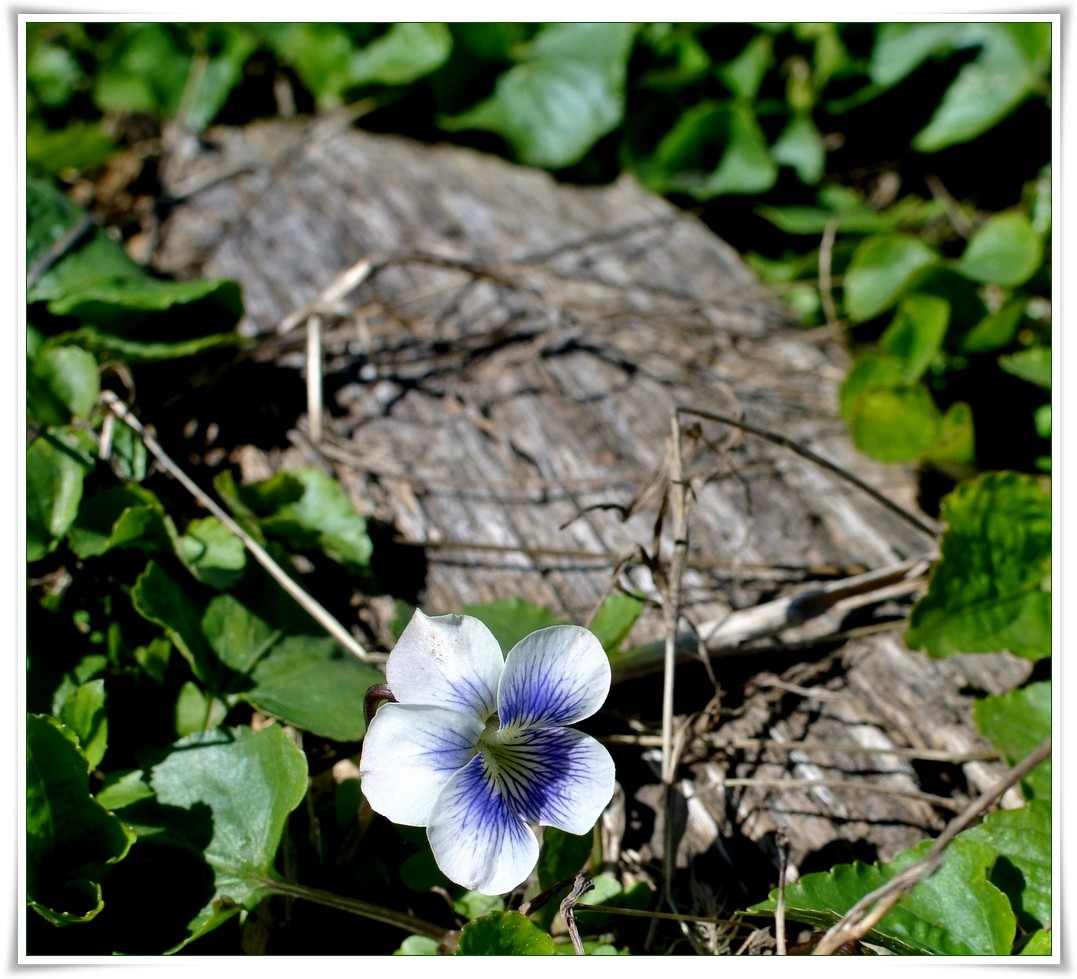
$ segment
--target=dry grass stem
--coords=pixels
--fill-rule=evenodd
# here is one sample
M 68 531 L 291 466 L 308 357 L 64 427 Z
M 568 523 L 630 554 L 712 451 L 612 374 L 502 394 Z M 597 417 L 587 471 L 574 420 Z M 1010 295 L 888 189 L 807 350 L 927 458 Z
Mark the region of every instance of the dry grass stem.
M 1048 737 L 1017 765 L 1012 768 L 990 789 L 975 800 L 950 822 L 925 856 L 852 906 L 839 922 L 830 928 L 812 954 L 831 954 L 845 943 L 862 939 L 875 927 L 904 894 L 936 872 L 942 864 L 946 848 L 958 834 L 975 823 L 1002 798 L 1009 789 L 1051 755 L 1051 738 Z
M 788 449 L 796 454 L 833 473 L 857 488 L 933 540 L 937 538 L 941 528 L 935 522 L 907 510 L 847 470 L 783 435 L 745 422 L 738 418 L 681 406 L 679 412 L 729 425 Z
M 246 548 L 279 585 L 331 636 L 361 661 L 371 663 L 383 663 L 387 656 L 367 652 L 347 630 L 322 606 L 289 576 L 260 545 L 235 522 L 229 514 L 204 492 L 179 468 L 118 397 L 113 392 L 103 391 L 100 399 L 107 408 L 133 429 L 164 470 L 184 486 L 192 496 L 230 531 L 239 538 Z

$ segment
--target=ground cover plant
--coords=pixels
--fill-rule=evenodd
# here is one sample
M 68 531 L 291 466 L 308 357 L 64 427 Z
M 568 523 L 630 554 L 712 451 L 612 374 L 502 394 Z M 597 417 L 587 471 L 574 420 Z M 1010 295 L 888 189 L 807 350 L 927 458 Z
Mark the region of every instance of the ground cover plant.
M 39 22 L 27 24 L 26 611 L 27 954 L 199 953 L 600 954 L 738 949 L 749 934 L 803 922 L 824 952 L 852 939 L 898 954 L 1048 954 L 1051 949 L 1051 23 L 825 24 L 132 24 Z M 843 330 L 853 357 L 837 406 L 857 449 L 876 460 L 919 467 L 923 506 L 943 527 L 928 590 L 907 616 L 905 645 L 933 657 L 1004 650 L 1036 664 L 1026 685 L 976 702 L 974 724 L 1014 770 L 1024 805 L 991 811 L 996 795 L 941 834 L 880 863 L 841 863 L 706 920 L 722 940 L 702 944 L 667 895 L 603 866 L 596 831 L 538 804 L 521 774 L 520 823 L 544 823 L 541 841 L 511 823 L 519 845 L 511 871 L 475 874 L 469 857 L 443 855 L 430 812 L 376 818 L 359 781 L 367 723 L 384 726 L 408 704 L 376 708 L 387 660 L 337 624 L 350 591 L 383 592 L 375 533 L 339 484 L 315 469 L 287 470 L 245 485 L 221 467 L 208 498 L 140 423 L 138 394 L 177 377 L 221 377 L 242 359 L 242 290 L 230 280 L 165 281 L 145 268 L 143 233 L 155 206 L 155 171 L 163 126 L 192 134 L 279 113 L 343 111 L 369 129 L 474 146 L 577 182 L 605 183 L 625 171 L 700 217 L 741 252 L 809 330 Z M 508 595 L 483 607 L 423 610 L 479 622 L 502 653 L 587 625 L 607 657 L 622 655 L 642 603 L 615 594 L 590 623 L 570 623 Z M 499 721 L 523 711 L 510 697 L 475 706 L 474 735 L 458 762 L 517 763 Z M 598 704 L 534 724 L 561 732 L 603 708 Z M 397 636 L 422 614 L 398 601 Z M 581 766 L 602 766 L 602 755 L 577 741 Z M 858 925 L 865 900 L 877 914 Z

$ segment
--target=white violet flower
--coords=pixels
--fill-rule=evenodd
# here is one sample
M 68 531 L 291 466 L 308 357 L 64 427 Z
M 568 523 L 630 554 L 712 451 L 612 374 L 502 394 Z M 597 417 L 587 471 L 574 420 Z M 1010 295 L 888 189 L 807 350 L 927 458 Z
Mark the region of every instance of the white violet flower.
M 394 701 L 383 704 L 372 718 L 365 737 L 360 765 L 362 791 L 373 809 L 400 825 L 425 826 L 433 854 L 443 874 L 466 888 L 491 895 L 505 893 L 523 882 L 536 866 L 540 847 L 530 824 L 553 826 L 578 836 L 590 830 L 613 795 L 615 771 L 609 752 L 592 737 L 567 726 L 593 715 L 605 701 L 612 681 L 609 663 L 599 640 L 584 628 L 568 625 L 545 628 L 526 636 L 504 657 L 496 638 L 480 620 L 466 615 L 427 616 L 417 610 L 386 662 L 386 679 Z

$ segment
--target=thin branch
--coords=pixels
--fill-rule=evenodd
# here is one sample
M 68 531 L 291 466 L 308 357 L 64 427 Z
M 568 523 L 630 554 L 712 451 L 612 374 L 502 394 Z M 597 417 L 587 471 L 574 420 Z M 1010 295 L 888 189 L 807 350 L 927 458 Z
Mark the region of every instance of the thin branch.
M 266 889 L 281 896 L 301 899 L 391 925 L 413 934 L 425 936 L 440 942 L 446 938 L 448 929 L 410 915 L 384 908 L 353 898 L 349 898 L 286 881 L 266 878 L 258 882 Z
M 739 418 L 682 406 L 677 411 L 732 426 L 788 449 L 796 454 L 833 473 L 865 493 L 878 503 L 895 514 L 933 540 L 939 536 L 940 528 L 935 522 L 919 516 L 901 506 L 847 470 L 783 435 L 745 422 Z
M 386 656 L 367 652 L 332 615 L 289 576 L 261 545 L 237 524 L 232 517 L 195 484 L 173 461 L 124 404 L 113 392 L 105 390 L 100 397 L 105 406 L 136 432 L 147 448 L 169 475 L 176 479 L 206 509 L 240 540 L 251 554 L 285 591 L 329 634 L 361 661 L 371 663 L 383 663 Z
M 787 864 L 787 857 L 786 842 L 779 830 L 778 848 L 779 854 L 779 868 L 778 895 L 775 913 L 776 937 L 776 955 L 786 955 L 785 900 L 785 895 Z
M 959 813 L 963 805 L 947 797 L 912 789 L 903 789 L 874 783 L 837 779 L 799 779 L 727 778 L 712 784 L 700 786 L 695 790 L 697 794 L 716 789 L 731 787 L 743 787 L 784 789 L 821 789 L 885 795 L 911 799 Z
M 914 591 L 925 582 L 929 558 L 921 557 L 846 578 L 822 583 L 773 601 L 734 611 L 722 618 L 702 624 L 698 629 L 707 655 L 712 658 L 737 654 L 746 642 L 772 637 L 786 629 L 815 619 L 837 608 L 854 604 L 861 606 L 875 602 L 882 596 L 892 597 L 895 586 Z M 615 683 L 653 672 L 665 656 L 665 642 L 655 641 L 618 654 L 612 664 Z M 677 636 L 677 654 L 679 662 L 693 660 L 698 656 L 699 645 L 694 633 L 686 632 Z
M 998 752 L 992 749 L 968 752 L 955 752 L 939 749 L 867 746 L 849 742 L 826 743 L 815 741 L 780 741 L 758 738 L 724 738 L 719 734 L 702 734 L 695 737 L 715 750 L 772 751 L 835 754 L 858 754 L 902 757 L 911 759 L 959 764 L 977 761 L 996 761 L 999 757 Z M 605 744 L 634 745 L 641 747 L 660 747 L 661 735 L 635 735 L 609 735 L 599 739 Z
M 560 904 L 559 909 L 572 943 L 575 955 L 581 956 L 586 955 L 574 916 L 574 907 L 581 896 L 595 887 L 594 883 L 590 875 L 586 873 L 580 873 L 575 878 L 572 889 Z
M 1002 798 L 1009 789 L 1051 755 L 1051 738 L 1049 735 L 1040 745 L 1002 777 L 993 787 L 975 800 L 956 818 L 950 822 L 925 856 L 859 901 L 834 925 L 827 931 L 812 954 L 831 954 L 846 942 L 859 940 L 868 934 L 903 896 L 917 884 L 933 875 L 943 863 L 945 850 L 958 834 L 975 823 Z

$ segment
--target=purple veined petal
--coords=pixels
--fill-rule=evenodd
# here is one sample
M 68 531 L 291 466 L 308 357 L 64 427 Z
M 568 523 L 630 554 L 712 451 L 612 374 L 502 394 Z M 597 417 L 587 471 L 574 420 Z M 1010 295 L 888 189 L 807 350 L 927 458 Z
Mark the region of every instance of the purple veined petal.
M 427 829 L 431 850 L 440 869 L 449 879 L 471 890 L 490 895 L 506 893 L 524 881 L 538 863 L 539 847 L 535 834 L 505 801 L 482 756 L 478 755 L 464 768 L 449 779 L 438 798 Z
M 501 731 L 488 749 L 496 764 L 499 785 L 512 808 L 530 823 L 553 826 L 579 836 L 591 829 L 612 797 L 615 786 L 615 767 L 609 752 L 595 739 L 579 731 L 564 727 L 532 727 L 516 731 Z
M 612 676 L 608 659 L 598 639 L 586 629 L 571 625 L 549 627 L 532 633 L 515 645 L 507 656 L 498 691 L 498 713 L 502 728 L 570 724 L 591 716 L 603 705 L 609 691 Z
M 417 609 L 389 657 L 386 666 L 387 681 L 397 701 L 402 704 L 421 704 L 468 712 L 485 722 L 496 710 L 496 693 L 504 662 L 500 646 L 488 628 L 479 620 L 471 616 L 449 615 L 429 617 Z
M 475 753 L 475 747 L 483 731 L 483 723 L 471 714 L 425 706 L 386 703 L 379 708 L 372 719 L 365 735 L 360 763 L 361 786 L 364 795 L 374 810 L 397 824 L 425 827 L 440 792 L 453 774 L 465 766 Z

